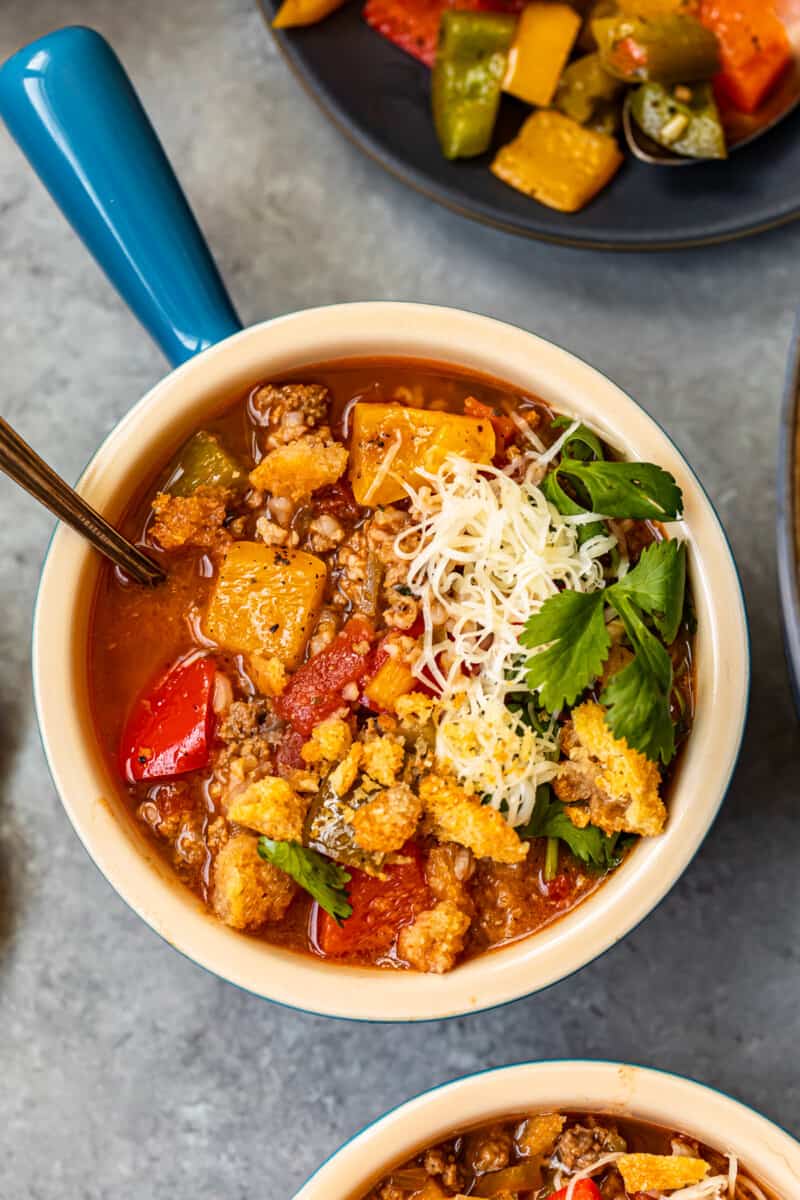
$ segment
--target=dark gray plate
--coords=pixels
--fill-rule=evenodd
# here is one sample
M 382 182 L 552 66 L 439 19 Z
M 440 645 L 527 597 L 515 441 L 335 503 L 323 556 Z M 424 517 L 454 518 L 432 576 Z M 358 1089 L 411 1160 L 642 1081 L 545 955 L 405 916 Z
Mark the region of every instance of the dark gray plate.
M 705 245 L 751 235 L 800 217 L 800 111 L 793 114 L 768 134 L 722 163 L 701 164 L 690 171 L 672 171 L 650 167 L 629 159 L 609 187 L 580 214 L 564 214 L 549 209 L 505 186 L 487 170 L 490 157 L 450 164 L 440 154 L 429 111 L 429 70 L 369 29 L 361 18 L 362 0 L 353 0 L 319 25 L 274 35 L 298 78 L 343 133 L 388 170 L 424 194 L 463 215 L 526 237 L 587 248 L 623 250 L 653 250 Z M 504 99 L 494 141 L 498 146 L 511 139 L 529 109 L 511 99 Z M 280 7 L 276 0 L 259 0 L 268 21 Z

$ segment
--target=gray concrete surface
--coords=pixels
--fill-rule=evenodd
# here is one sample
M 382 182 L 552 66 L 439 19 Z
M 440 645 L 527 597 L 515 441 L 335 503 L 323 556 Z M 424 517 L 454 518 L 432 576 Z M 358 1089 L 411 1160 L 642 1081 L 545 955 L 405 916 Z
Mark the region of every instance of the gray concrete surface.
M 780 391 L 794 308 L 800 298 L 800 225 L 731 247 L 656 257 L 609 257 L 526 244 L 464 222 L 414 196 L 347 145 L 295 85 L 249 0 L 3 0 L 0 10 L 0 56 L 59 24 L 77 21 L 97 26 L 117 47 L 155 120 L 246 322 L 311 304 L 375 297 L 413 299 L 475 308 L 551 337 L 607 372 L 663 422 L 700 472 L 725 521 L 740 564 L 752 620 L 755 674 L 750 724 L 740 768 L 722 814 L 697 860 L 659 910 L 612 953 L 545 995 L 472 1019 L 410 1029 L 325 1022 L 271 1007 L 211 977 L 172 951 L 132 915 L 90 863 L 68 824 L 45 770 L 31 704 L 28 649 L 32 602 L 51 521 L 8 483 L 0 479 L 0 971 L 0 1195 L 17 1200 L 290 1197 L 312 1168 L 373 1115 L 433 1083 L 484 1066 L 543 1056 L 612 1056 L 657 1065 L 721 1086 L 800 1133 L 797 782 L 798 749 L 781 652 L 775 581 L 773 481 Z M 74 478 L 111 426 L 166 368 L 62 220 L 8 139 L 0 133 L 0 410 L 68 477 Z

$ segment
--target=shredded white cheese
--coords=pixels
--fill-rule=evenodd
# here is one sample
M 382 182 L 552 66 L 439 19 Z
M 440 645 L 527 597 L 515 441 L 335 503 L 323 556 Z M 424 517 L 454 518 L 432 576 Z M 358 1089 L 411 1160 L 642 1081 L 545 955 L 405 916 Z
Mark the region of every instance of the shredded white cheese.
M 364 497 L 364 503 L 368 505 L 378 493 L 384 481 L 390 475 L 392 463 L 403 445 L 403 438 L 400 429 L 394 431 L 393 440 L 373 480 Z
M 767 1200 L 767 1196 L 764 1192 L 753 1180 L 748 1177 L 739 1176 L 738 1181 L 735 1186 L 734 1194 L 737 1200 Z
M 415 523 L 397 536 L 395 552 L 409 562 L 408 585 L 419 600 L 424 623 L 423 648 L 414 668 L 416 675 L 431 678 L 442 691 L 435 752 L 469 791 L 486 798 L 514 827 L 530 820 L 537 787 L 554 777 L 559 745 L 554 721 L 544 733 L 530 728 L 506 706 L 509 695 L 525 689 L 524 654 L 517 639 L 527 619 L 562 587 L 590 593 L 605 586 L 600 558 L 617 544 L 611 533 L 578 545 L 579 520 L 559 515 L 536 484 L 542 476 L 541 453 L 530 449 L 516 480 L 501 470 L 451 455 L 436 473 L 425 473 L 417 489 L 408 487 Z
M 656 1192 L 650 1193 L 657 1200 L 724 1200 L 728 1193 L 729 1180 L 727 1175 L 709 1176 L 697 1183 L 668 1193 Z
M 573 1200 L 573 1198 L 579 1181 L 589 1178 L 603 1169 L 617 1162 L 622 1156 L 622 1152 L 613 1152 L 601 1156 L 587 1167 L 577 1172 L 571 1176 L 567 1189 L 565 1200 Z

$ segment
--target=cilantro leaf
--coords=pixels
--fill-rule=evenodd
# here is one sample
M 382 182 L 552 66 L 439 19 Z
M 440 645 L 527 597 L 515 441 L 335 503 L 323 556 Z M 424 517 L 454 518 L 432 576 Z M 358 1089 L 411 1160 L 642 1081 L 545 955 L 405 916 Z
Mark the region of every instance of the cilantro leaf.
M 351 878 L 350 874 L 336 863 L 315 851 L 291 841 L 275 841 L 263 836 L 258 839 L 258 853 L 261 858 L 282 870 L 292 878 L 318 902 L 321 908 L 332 916 L 340 924 L 353 913 L 345 887 Z
M 561 447 L 561 458 L 576 458 L 580 462 L 590 462 L 595 458 L 604 458 L 602 442 L 595 432 L 586 425 L 578 425 L 577 430 L 573 430 Z M 552 430 L 569 430 L 570 425 L 575 424 L 570 416 L 558 416 L 551 423 Z
M 619 581 L 605 591 L 609 602 L 613 604 L 619 596 L 625 596 L 651 616 L 665 643 L 669 645 L 675 640 L 683 615 L 686 572 L 686 546 L 684 542 L 671 539 L 651 544 L 644 550 L 636 566 Z
M 625 739 L 628 745 L 653 761 L 670 762 L 675 752 L 674 728 L 670 711 L 670 698 L 672 687 L 672 663 L 667 651 L 645 624 L 638 610 L 629 597 L 621 592 L 613 600 L 636 654 L 633 660 L 610 679 L 599 699 L 606 708 L 606 721 L 616 737 Z
M 600 698 L 601 703 L 606 707 L 605 719 L 616 738 L 624 738 L 630 747 L 639 751 L 652 761 L 660 759 L 665 764 L 672 760 L 675 751 L 674 728 L 671 718 L 668 699 L 647 669 L 638 655 L 625 667 L 610 679 Z
M 600 674 L 610 647 L 610 638 L 604 622 L 604 595 L 602 591 L 587 593 L 565 590 L 549 598 L 538 612 L 529 618 L 519 639 L 522 646 L 534 650 L 542 646 L 546 647 L 529 657 L 526 663 L 528 687 L 539 694 L 540 703 L 550 712 L 557 712 L 565 705 L 570 705 Z
M 598 436 L 585 425 L 580 424 L 563 443 L 561 449 L 561 456 L 583 461 L 600 460 L 604 459 L 604 452 L 602 444 Z M 551 429 L 558 430 L 569 428 L 573 423 L 572 418 L 560 416 L 551 421 Z
M 606 871 L 618 866 L 622 859 L 628 839 L 621 839 L 619 834 L 606 835 L 597 826 L 589 825 L 582 829 L 573 824 L 565 812 L 563 804 L 553 797 L 549 787 L 545 785 L 537 790 L 536 804 L 530 821 L 524 828 L 517 831 L 523 838 L 544 837 L 557 838 L 565 843 L 576 858 L 592 871 Z
M 610 517 L 640 519 L 663 519 L 679 517 L 682 512 L 682 492 L 670 474 L 654 464 L 634 462 L 601 461 L 583 462 L 563 457 L 555 472 L 581 484 L 588 494 L 592 507 L 596 512 Z
M 629 597 L 619 594 L 614 598 L 614 604 L 625 626 L 626 632 L 632 644 L 637 656 L 660 689 L 668 696 L 672 686 L 672 664 L 668 652 L 646 625 L 639 611 Z
M 541 490 L 547 499 L 561 515 L 577 515 L 587 512 L 586 508 L 574 501 L 563 489 L 557 479 L 557 470 L 552 470 L 545 477 L 541 484 Z M 605 526 L 601 520 L 578 526 L 578 542 L 582 545 L 592 537 L 604 535 L 607 531 Z

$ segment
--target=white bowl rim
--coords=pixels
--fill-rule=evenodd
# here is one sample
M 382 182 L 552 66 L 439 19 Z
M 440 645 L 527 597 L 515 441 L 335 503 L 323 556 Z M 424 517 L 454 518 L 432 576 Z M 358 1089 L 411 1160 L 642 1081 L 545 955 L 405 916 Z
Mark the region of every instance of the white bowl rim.
M 356 1200 L 392 1166 L 456 1130 L 527 1111 L 582 1110 L 641 1119 L 695 1137 L 716 1150 L 735 1153 L 756 1181 L 772 1189 L 783 1200 L 800 1193 L 800 1144 L 789 1132 L 732 1096 L 705 1083 L 656 1068 L 607 1060 L 551 1059 L 492 1067 L 436 1085 L 375 1118 L 341 1145 L 309 1176 L 292 1200 L 327 1200 L 331 1197 Z
M 85 641 L 74 644 L 81 631 L 73 618 L 81 591 L 88 592 L 98 569 L 93 554 L 68 528 L 56 528 L 44 566 L 34 613 L 33 658 L 34 697 L 45 756 L 65 810 L 91 858 L 123 899 L 162 937 L 196 963 L 252 993 L 305 1012 L 367 1021 L 424 1021 L 481 1011 L 527 996 L 571 975 L 620 940 L 662 900 L 698 850 L 726 793 L 742 742 L 749 689 L 749 634 L 740 581 L 725 533 L 709 500 L 683 455 L 653 418 L 607 378 L 570 353 L 535 335 L 485 316 L 426 305 L 381 301 L 334 305 L 282 316 L 245 329 L 183 364 L 155 385 L 116 425 L 88 465 L 78 485 L 83 495 L 113 519 L 109 506 L 121 507 L 118 478 L 147 458 L 153 427 L 188 430 L 201 412 L 220 406 L 220 393 L 230 396 L 255 380 L 338 358 L 406 358 L 469 368 L 544 397 L 561 410 L 585 417 L 634 458 L 650 457 L 673 472 L 684 491 L 686 517 L 679 530 L 689 540 L 700 629 L 698 670 L 705 666 L 716 703 L 699 704 L 696 725 L 672 800 L 675 807 L 667 830 L 656 842 L 638 847 L 631 860 L 582 905 L 540 933 L 470 961 L 444 977 L 353 968 L 279 950 L 225 928 L 212 918 L 133 831 L 133 821 L 117 819 L 118 795 L 86 729 Z M 704 780 L 693 803 L 675 804 L 689 789 L 686 776 Z M 727 596 L 727 604 L 711 604 L 711 591 Z

